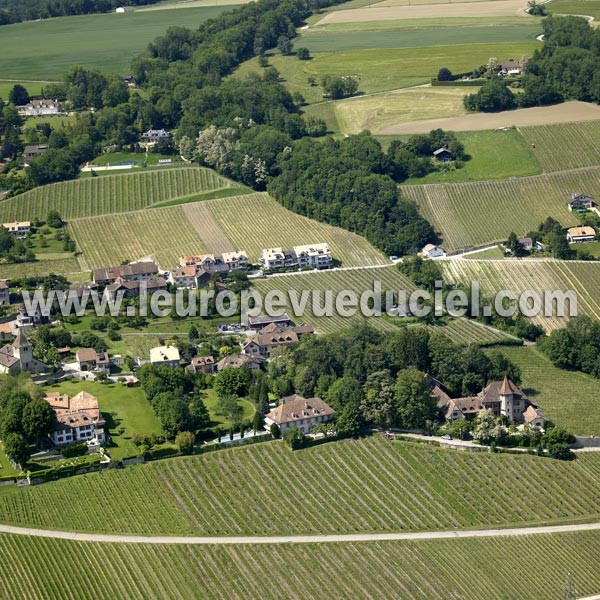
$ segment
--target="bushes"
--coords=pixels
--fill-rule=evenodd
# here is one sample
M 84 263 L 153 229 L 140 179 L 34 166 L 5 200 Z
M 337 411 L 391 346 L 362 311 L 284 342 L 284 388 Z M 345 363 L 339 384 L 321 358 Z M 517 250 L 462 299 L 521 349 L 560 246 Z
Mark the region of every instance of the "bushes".
M 81 442 L 66 446 L 60 449 L 61 454 L 66 458 L 70 458 L 85 455 L 87 452 L 87 442 Z

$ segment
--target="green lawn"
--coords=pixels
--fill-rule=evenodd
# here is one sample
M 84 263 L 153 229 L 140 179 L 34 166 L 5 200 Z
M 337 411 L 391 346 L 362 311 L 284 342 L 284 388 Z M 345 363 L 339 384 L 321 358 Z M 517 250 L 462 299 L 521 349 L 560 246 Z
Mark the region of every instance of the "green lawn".
M 0 38 L 0 55 L 2 59 L 2 74 L 4 78 L 53 80 L 60 79 L 72 64 L 98 68 L 106 72 L 128 74 L 132 58 L 144 51 L 151 40 L 164 33 L 169 26 L 197 27 L 201 22 L 218 15 L 232 6 L 216 6 L 183 9 L 139 12 L 128 14 L 100 14 L 64 17 L 4 26 Z
M 465 256 L 465 259 L 471 259 L 475 260 L 480 259 L 502 259 L 506 257 L 503 251 L 499 246 L 494 246 L 496 247 L 479 252 Z
M 600 436 L 600 380 L 579 372 L 562 370 L 553 366 L 549 359 L 534 347 L 511 347 L 502 349 L 502 353 L 521 368 L 523 388 L 532 400 L 539 404 L 546 418 L 576 434 Z
M 160 434 L 162 430 L 159 422 L 152 410 L 146 398 L 144 391 L 140 388 L 128 388 L 119 383 L 107 384 L 87 381 L 83 382 L 65 382 L 46 388 L 50 390 L 63 392 L 72 396 L 83 390 L 97 397 L 100 408 L 107 423 L 113 446 L 109 448 L 112 459 L 117 460 L 130 456 L 137 456 L 138 452 L 131 439 L 132 433 L 151 434 Z M 119 433 L 120 428 L 124 429 L 123 433 Z
M 553 0 L 544 7 L 550 12 L 558 14 L 579 15 L 587 15 L 592 16 L 596 19 L 600 19 L 600 0 Z
M 0 477 L 5 476 L 16 476 L 18 473 L 18 471 L 12 467 L 4 451 L 2 444 L 0 444 Z
M 577 244 L 572 246 L 578 253 L 583 251 L 583 252 L 587 251 L 594 257 L 600 258 L 600 242 L 590 242 L 583 244 Z
M 169 156 L 151 152 L 145 153 L 107 152 L 93 159 L 90 164 L 99 166 L 120 165 L 127 162 L 135 162 L 137 166 L 157 166 L 160 159 L 171 159 L 173 163 L 180 163 L 180 167 L 182 162 L 179 156 Z
M 225 429 L 231 426 L 232 422 L 222 415 L 218 413 L 218 398 L 215 392 L 211 389 L 204 390 L 204 401 L 209 413 L 211 421 L 211 427 Z M 240 399 L 239 403 L 242 407 L 243 411 L 242 415 L 242 419 L 250 419 L 254 416 L 255 409 L 252 403 L 245 399 Z
M 13 81 L 0 81 L 0 98 L 6 101 L 12 88 L 17 84 L 23 85 L 27 90 L 30 96 L 37 96 L 41 95 L 42 88 L 44 87 L 45 83 L 38 81 L 26 81 L 17 80 Z
M 466 152 L 470 157 L 461 169 L 432 172 L 425 177 L 406 180 L 407 184 L 456 182 L 463 181 L 476 181 L 528 176 L 542 173 L 538 162 L 529 145 L 517 130 L 512 129 L 507 131 L 486 131 L 460 132 L 456 134 L 459 140 L 463 143 Z M 405 139 L 411 136 L 378 136 L 385 149 L 393 139 Z

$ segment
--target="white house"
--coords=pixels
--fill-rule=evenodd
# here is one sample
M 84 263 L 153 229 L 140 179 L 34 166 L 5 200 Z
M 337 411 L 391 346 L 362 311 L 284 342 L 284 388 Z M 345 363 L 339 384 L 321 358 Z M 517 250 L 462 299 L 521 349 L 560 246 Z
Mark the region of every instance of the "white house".
M 293 253 L 295 254 L 297 261 L 299 267 L 310 267 L 319 269 L 330 268 L 332 261 L 331 251 L 327 243 L 318 243 L 316 244 L 302 245 L 293 247 Z
M 312 428 L 319 423 L 330 421 L 335 411 L 320 398 L 313 398 L 307 399 L 295 394 L 291 396 L 282 398 L 279 405 L 268 413 L 265 417 L 265 422 L 268 428 L 274 423 L 277 424 L 282 434 L 292 427 L 296 427 L 304 434 L 309 433 Z
M 510 60 L 509 61 L 503 62 L 501 66 L 501 73 L 505 76 L 516 76 L 522 74 L 522 66 L 519 60 Z
M 242 250 L 238 250 L 233 252 L 224 252 L 221 256 L 222 261 L 227 266 L 230 271 L 235 270 L 242 270 L 247 269 L 248 265 L 248 257 L 246 251 Z
M 18 114 L 25 117 L 38 116 L 57 115 L 61 113 L 60 106 L 58 100 L 42 99 L 37 100 L 31 100 L 28 104 L 17 107 Z
M 22 239 L 29 235 L 31 231 L 31 222 L 27 221 L 22 222 L 17 222 L 3 223 L 2 226 L 4 228 L 15 237 Z
M 585 242 L 594 241 L 596 236 L 596 232 L 594 228 L 590 226 L 582 226 L 580 227 L 575 227 L 568 229 L 567 234 L 567 239 L 569 243 L 580 243 Z
M 436 258 L 445 256 L 446 254 L 445 250 L 441 247 L 433 244 L 428 244 L 421 250 L 421 255 L 425 258 Z
M 150 362 L 154 365 L 166 365 L 171 367 L 175 367 L 179 366 L 180 358 L 179 350 L 174 346 L 161 346 L 150 349 Z

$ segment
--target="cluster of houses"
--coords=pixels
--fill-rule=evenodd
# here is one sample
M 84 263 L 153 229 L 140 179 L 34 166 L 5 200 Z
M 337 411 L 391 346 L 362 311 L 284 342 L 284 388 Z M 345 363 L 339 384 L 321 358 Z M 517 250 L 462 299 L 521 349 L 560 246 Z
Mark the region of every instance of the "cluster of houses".
M 600 210 L 597 206 L 593 198 L 588 195 L 581 193 L 574 193 L 571 197 L 567 204 L 568 212 L 584 213 L 590 211 L 600 216 Z M 596 230 L 591 226 L 578 226 L 567 229 L 567 241 L 570 243 L 580 243 L 594 241 L 597 235 Z
M 332 258 L 331 251 L 327 243 L 312 244 L 296 246 L 289 250 L 278 247 L 263 249 L 261 253 L 260 262 L 261 266 L 267 270 L 275 270 L 293 268 L 302 268 L 325 269 L 330 268 L 332 264 Z

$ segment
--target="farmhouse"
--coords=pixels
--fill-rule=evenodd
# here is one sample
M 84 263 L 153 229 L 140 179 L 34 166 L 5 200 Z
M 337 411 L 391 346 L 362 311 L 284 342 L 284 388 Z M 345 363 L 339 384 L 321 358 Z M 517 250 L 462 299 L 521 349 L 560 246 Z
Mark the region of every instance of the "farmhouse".
M 134 263 L 97 269 L 93 270 L 93 281 L 95 284 L 105 286 L 120 280 L 124 282 L 148 280 L 158 274 L 158 267 L 153 261 L 142 261 Z
M 425 258 L 436 258 L 445 256 L 446 254 L 445 250 L 441 247 L 433 244 L 428 244 L 421 250 L 421 255 Z
M 304 434 L 309 433 L 312 428 L 319 423 L 330 421 L 335 412 L 333 409 L 320 398 L 311 398 L 307 399 L 295 394 L 291 396 L 282 398 L 278 406 L 269 412 L 265 417 L 265 423 L 269 427 L 273 424 L 277 424 L 282 434 L 292 427 L 296 427 Z
M 15 339 L 12 343 L 4 346 L 0 350 L 0 373 L 3 374 L 15 373 L 21 371 L 26 371 L 32 373 L 39 373 L 45 371 L 45 365 L 33 357 L 33 349 L 27 337 L 22 329 L 18 329 Z
M 445 146 L 434 151 L 433 154 L 434 157 L 437 161 L 446 163 L 452 161 L 453 157 L 452 153 Z
M 171 367 L 175 367 L 179 366 L 180 358 L 179 350 L 174 346 L 161 346 L 150 349 L 150 363 L 156 365 L 166 365 Z
M 261 366 L 265 363 L 265 359 L 259 356 L 251 356 L 243 354 L 233 354 L 225 357 L 218 362 L 215 370 L 220 371 L 226 368 L 247 368 L 253 371 L 260 370 Z
M 98 352 L 93 348 L 80 348 L 76 354 L 76 359 L 79 371 L 97 371 L 110 372 L 110 359 L 108 353 L 104 352 Z
M 594 200 L 590 196 L 580 193 L 574 193 L 571 198 L 571 200 L 567 204 L 569 212 L 576 211 L 584 211 L 589 210 L 593 208 L 595 204 Z
M 193 358 L 192 358 L 191 362 L 186 369 L 191 372 L 196 373 L 200 373 L 213 374 L 215 371 L 217 366 L 215 362 L 214 357 L 210 356 L 198 356 Z
M 52 440 L 55 445 L 60 446 L 86 441 L 93 441 L 101 443 L 105 442 L 105 422 L 100 411 L 97 398 L 85 391 L 81 391 L 70 399 L 68 395 L 57 392 L 49 392 L 45 398 L 55 412 L 58 422 L 54 431 L 51 435 Z
M 522 66 L 519 60 L 508 60 L 510 61 L 503 62 L 501 66 L 501 72 L 503 76 L 516 76 L 522 74 Z
M 241 343 L 242 353 L 251 356 L 259 356 L 264 358 L 268 358 L 274 348 L 282 347 L 297 342 L 302 335 L 314 333 L 314 329 L 311 325 L 292 326 L 284 327 L 271 323 L 253 335 L 249 337 Z
M 580 227 L 575 227 L 568 229 L 567 234 L 567 241 L 570 243 L 580 243 L 585 242 L 594 241 L 596 236 L 596 232 L 594 228 L 590 226 L 582 226 Z
M 41 99 L 39 100 L 31 100 L 28 104 L 16 107 L 19 115 L 26 117 L 41 116 L 56 115 L 60 114 L 60 106 L 58 100 Z
M 161 277 L 148 280 L 142 280 L 126 281 L 119 278 L 113 283 L 105 287 L 104 296 L 109 300 L 114 302 L 119 296 L 124 297 L 133 298 L 142 295 L 148 295 L 161 290 L 166 290 L 168 286 L 167 281 Z
M 10 295 L 9 288 L 8 284 L 4 281 L 0 281 L 0 306 L 6 305 L 10 305 Z
M 438 398 L 438 407 L 442 416 L 449 421 L 462 418 L 469 419 L 474 419 L 481 410 L 488 409 L 496 416 L 505 416 L 509 422 L 522 423 L 526 422 L 541 427 L 545 421 L 543 415 L 536 404 L 529 400 L 523 391 L 505 376 L 504 381 L 494 381 L 475 396 L 452 399 L 436 382 L 433 387 L 433 394 Z
M 3 223 L 2 226 L 5 229 L 15 237 L 21 240 L 31 233 L 31 221 L 24 221 L 22 222 L 17 222 Z

